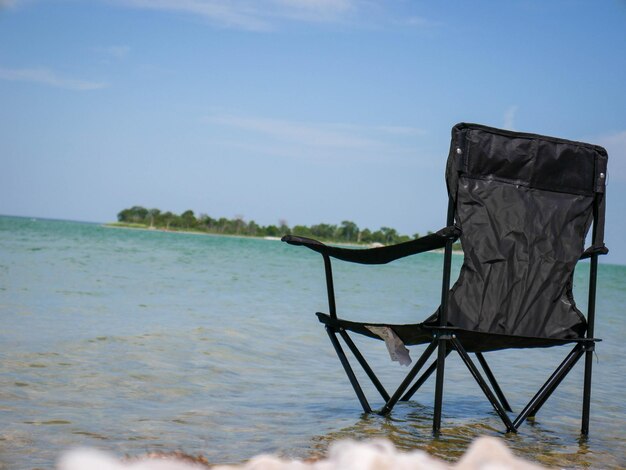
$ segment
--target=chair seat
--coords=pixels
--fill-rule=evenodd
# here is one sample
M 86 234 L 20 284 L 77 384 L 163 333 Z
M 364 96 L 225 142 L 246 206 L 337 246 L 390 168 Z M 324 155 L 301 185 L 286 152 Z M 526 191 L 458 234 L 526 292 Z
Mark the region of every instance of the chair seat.
M 543 348 L 574 343 L 593 342 L 601 341 L 601 339 L 580 337 L 564 339 L 518 336 L 472 331 L 452 326 L 442 327 L 425 322 L 413 324 L 392 324 L 357 322 L 340 319 L 334 320 L 328 314 L 317 312 L 316 314 L 320 322 L 336 329 L 340 328 L 372 338 L 382 340 L 379 336 L 372 332 L 368 327 L 384 327 L 391 328 L 404 344 L 409 346 L 430 343 L 437 331 L 444 330 L 457 336 L 468 352 L 484 352 L 515 348 L 519 349 L 528 348 Z

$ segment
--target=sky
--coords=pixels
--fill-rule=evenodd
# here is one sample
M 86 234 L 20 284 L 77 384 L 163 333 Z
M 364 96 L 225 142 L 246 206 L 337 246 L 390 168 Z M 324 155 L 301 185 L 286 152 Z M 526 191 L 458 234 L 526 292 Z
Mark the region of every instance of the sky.
M 355 222 L 362 228 L 392 227 L 407 235 L 443 228 L 447 202 L 444 173 L 452 125 L 462 121 L 601 144 L 609 151 L 606 242 L 611 251 L 606 262 L 626 264 L 624 206 L 626 199 L 626 0 L 550 1 L 255 0 L 0 0 L 0 214 L 101 222 L 115 221 L 119 210 L 137 205 L 180 213 L 188 209 L 215 217 L 243 217 L 263 225 Z

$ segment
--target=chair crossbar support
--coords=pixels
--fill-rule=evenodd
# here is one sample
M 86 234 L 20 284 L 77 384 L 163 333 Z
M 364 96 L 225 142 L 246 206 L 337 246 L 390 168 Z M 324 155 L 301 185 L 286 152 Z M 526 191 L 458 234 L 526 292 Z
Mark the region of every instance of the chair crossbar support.
M 387 415 L 399 401 L 407 401 L 435 371 L 440 369 L 441 359 L 445 360 L 453 348 L 457 351 L 460 357 L 506 427 L 507 432 L 516 433 L 518 428 L 527 418 L 535 416 L 541 408 L 583 355 L 593 355 L 593 341 L 577 343 L 570 352 L 517 417 L 512 422 L 507 413 L 511 408 L 482 353 L 476 352 L 476 356 L 494 390 L 489 385 L 456 335 L 440 331 L 429 344 L 391 397 L 344 328 L 326 325 L 325 328 L 349 380 L 365 413 L 372 413 L 371 408 L 337 336 L 339 334 L 376 388 L 385 402 L 378 414 Z M 438 405 L 436 393 L 433 420 L 433 431 L 436 435 L 440 429 L 442 400 Z M 438 349 L 437 357 L 410 388 L 409 387 L 436 349 Z M 446 345 L 451 342 L 451 347 Z
M 437 358 L 435 360 L 422 375 L 414 384 L 405 394 L 401 399 L 401 401 L 409 401 L 412 397 L 423 384 L 432 374 L 436 370 L 437 366 Z M 446 350 L 446 356 L 449 354 L 450 350 Z
M 566 377 L 577 362 L 584 354 L 585 349 L 583 345 L 579 358 L 572 362 L 568 362 L 567 357 L 562 364 L 564 364 L 567 360 L 568 364 L 564 373 L 560 375 L 560 377 L 554 384 L 552 392 L 548 395 L 547 395 L 530 410 L 528 417 L 531 418 L 535 416 L 543 405 L 548 399 L 553 391 L 557 388 L 565 377 Z
M 476 352 L 475 354 L 488 379 L 492 386 L 493 390 L 500 401 L 503 408 L 508 412 L 512 412 L 511 407 L 507 400 L 498 383 L 483 355 L 481 352 Z
M 326 326 L 326 330 L 336 352 L 344 369 L 355 392 L 365 413 L 370 413 L 372 410 L 357 379 L 339 342 L 334 331 L 328 326 Z
M 432 341 L 425 350 L 411 370 L 407 375 L 396 391 L 383 407 L 380 412 L 381 415 L 385 415 L 389 413 L 402 396 L 411 383 L 437 347 L 437 341 Z
M 505 425 L 508 432 L 516 433 L 517 429 L 511 421 L 501 403 L 500 403 L 483 378 L 478 369 L 462 345 L 458 340 L 455 335 L 452 335 L 450 339 L 451 342 L 461 357 L 461 358 L 484 393 Z
M 346 331 L 342 328 L 336 329 L 326 324 L 326 330 L 334 348 L 365 413 L 369 413 L 372 411 L 370 406 L 342 347 L 336 335 L 338 332 L 372 382 L 384 400 L 385 404 L 378 414 L 384 415 L 388 414 L 401 398 L 403 394 L 431 356 L 438 344 L 438 340 L 433 340 L 425 350 L 411 370 L 391 397 L 356 346 Z M 419 380 L 425 381 L 432 372 L 427 371 Z M 432 368 L 436 367 L 436 362 L 430 367 Z
M 351 351 L 378 391 L 385 402 L 390 401 L 390 396 L 369 365 L 345 330 L 341 327 L 338 332 Z
M 584 352 L 584 348 L 579 342 L 572 350 L 565 359 L 548 379 L 540 389 L 522 411 L 515 420 L 513 424 L 517 428 L 530 416 L 535 414 L 547 400 L 576 363 L 582 356 Z

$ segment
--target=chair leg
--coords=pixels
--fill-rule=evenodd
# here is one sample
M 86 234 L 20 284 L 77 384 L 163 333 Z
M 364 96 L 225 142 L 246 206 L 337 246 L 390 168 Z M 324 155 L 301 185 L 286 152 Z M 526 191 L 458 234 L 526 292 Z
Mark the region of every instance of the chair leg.
M 593 350 L 586 349 L 585 358 L 584 388 L 583 393 L 583 408 L 582 413 L 581 434 L 584 436 L 588 436 L 589 432 L 590 403 L 591 395 L 591 384 L 592 372 L 593 354 Z
M 365 413 L 370 413 L 371 409 L 369 404 L 354 373 L 342 348 L 336 336 L 336 332 L 326 325 L 326 330 L 344 369 L 349 379 Z
M 339 329 L 339 333 L 351 351 L 378 391 L 385 402 L 389 401 L 390 397 L 386 390 L 373 371 L 352 340 L 348 334 L 344 329 Z
M 457 351 L 479 385 L 484 393 L 507 428 L 507 432 L 517 433 L 516 429 L 500 403 L 487 384 L 482 377 L 469 355 L 465 350 L 462 345 L 454 335 L 451 336 L 451 341 Z
M 582 346 L 578 343 L 568 355 L 565 359 L 553 373 L 522 411 L 515 420 L 513 424 L 517 428 L 521 425 L 526 418 L 532 414 L 534 415 L 550 396 L 584 353 Z
M 487 378 L 491 384 L 495 393 L 499 399 L 503 407 L 506 411 L 511 412 L 512 410 L 496 379 L 491 370 L 484 357 L 482 353 L 476 352 L 475 354 L 484 371 Z
M 381 410 L 380 414 L 387 415 L 399 400 L 402 395 L 429 358 L 437 346 L 437 341 L 432 341 L 425 350 L 411 370 L 407 375 L 394 394 L 387 402 Z
M 535 417 L 541 408 L 560 384 L 563 380 L 569 373 L 579 359 L 575 359 L 574 361 L 570 361 L 566 358 L 553 374 L 555 376 L 567 361 L 567 364 L 556 380 L 554 380 L 553 384 L 549 392 L 533 407 L 529 411 L 528 418 Z M 582 351 L 579 353 L 582 355 Z
M 415 383 L 405 394 L 401 399 L 401 401 L 408 401 L 432 374 L 436 370 L 437 366 L 437 361 L 436 359 Z M 446 356 L 449 354 L 450 350 L 448 348 L 446 351 Z
M 443 396 L 443 389 L 445 365 L 445 361 L 447 354 L 447 340 L 439 338 L 438 341 L 438 354 L 437 359 L 435 392 L 434 403 L 433 426 L 433 432 L 436 436 L 439 434 L 441 426 L 441 420 Z

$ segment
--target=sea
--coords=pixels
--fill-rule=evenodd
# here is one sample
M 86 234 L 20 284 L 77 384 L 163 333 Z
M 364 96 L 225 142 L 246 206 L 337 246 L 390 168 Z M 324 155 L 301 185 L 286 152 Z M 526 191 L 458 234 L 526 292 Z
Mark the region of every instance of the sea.
M 447 359 L 441 435 L 432 435 L 434 377 L 428 380 L 409 402 L 400 402 L 389 416 L 363 413 L 315 311 L 328 311 L 322 257 L 310 250 L 272 240 L 115 228 L 89 223 L 0 216 L 0 469 L 50 469 L 64 452 L 78 447 L 99 449 L 119 457 L 178 451 L 204 457 L 211 463 L 240 463 L 263 452 L 296 459 L 321 458 L 333 442 L 345 439 L 367 440 L 385 438 L 402 450 L 421 449 L 450 462 L 458 459 L 477 436 L 499 436 L 515 454 L 546 466 L 566 468 L 626 468 L 626 367 L 624 341 L 626 334 L 626 266 L 599 263 L 596 336 L 602 339 L 595 351 L 589 438 L 580 438 L 583 362 L 578 364 L 534 419 L 522 425 L 518 434 L 505 434 L 501 421 L 455 352 Z M 435 311 L 440 297 L 442 254 L 426 253 L 377 267 L 334 262 L 338 315 L 353 320 L 417 323 Z M 568 346 L 538 350 L 511 350 L 485 354 L 514 410 L 519 411 L 567 354 Z M 391 360 L 383 341 L 353 337 L 388 389 L 395 388 L 409 369 Z M 589 263 L 581 262 L 575 273 L 575 297 L 582 312 L 586 311 Z M 373 408 L 384 404 L 364 375 L 358 375 Z M 453 280 L 462 264 L 462 256 L 454 256 Z M 423 346 L 410 347 L 414 361 Z

